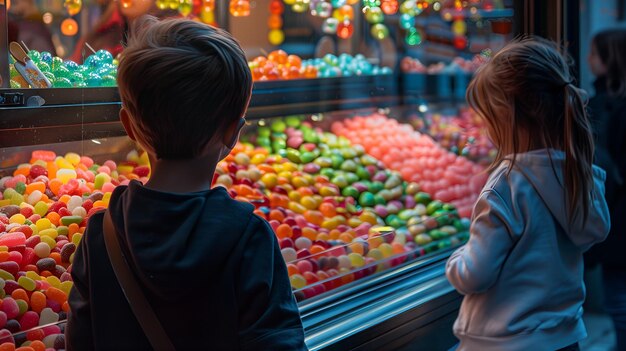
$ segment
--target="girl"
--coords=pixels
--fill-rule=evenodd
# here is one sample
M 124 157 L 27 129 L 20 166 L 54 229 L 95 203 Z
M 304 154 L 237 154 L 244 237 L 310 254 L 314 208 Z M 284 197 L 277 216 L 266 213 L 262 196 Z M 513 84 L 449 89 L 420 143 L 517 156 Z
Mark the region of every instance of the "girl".
M 525 39 L 508 45 L 478 72 L 468 87 L 467 98 L 469 103 L 487 123 L 489 136 L 499 150 L 489 178 L 474 209 L 469 242 L 451 255 L 445 272 L 452 285 L 465 296 L 453 331 L 460 340 L 459 350 L 501 351 L 536 350 L 578 350 L 577 342 L 587 336 L 582 319 L 582 304 L 585 298 L 583 279 L 583 252 L 606 237 L 610 224 L 607 206 L 604 197 L 604 171 L 592 165 L 593 141 L 581 91 L 574 86 L 567 62 L 552 45 L 538 39 Z
M 585 258 L 591 264 L 602 262 L 606 309 L 612 317 L 616 331 L 618 351 L 626 351 L 626 256 L 623 251 L 626 246 L 626 190 L 624 184 L 626 177 L 626 29 L 611 29 L 599 33 L 593 38 L 589 63 L 591 71 L 598 79 L 594 82 L 596 94 L 589 104 L 591 117 L 597 137 L 597 146 L 596 157 L 599 165 L 607 171 L 606 191 L 609 210 L 613 219 L 610 234 L 605 242 L 593 248 Z

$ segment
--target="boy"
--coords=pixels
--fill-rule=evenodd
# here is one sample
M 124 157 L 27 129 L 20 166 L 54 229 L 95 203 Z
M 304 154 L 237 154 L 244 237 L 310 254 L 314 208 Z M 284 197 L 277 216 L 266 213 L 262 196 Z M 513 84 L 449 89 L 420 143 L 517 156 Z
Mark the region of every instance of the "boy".
M 253 207 L 233 200 L 222 187 L 210 189 L 216 164 L 227 155 L 237 142 L 251 94 L 252 80 L 243 51 L 237 42 L 226 32 L 191 20 L 171 19 L 160 22 L 150 18 L 144 22 L 123 53 L 118 74 L 118 83 L 123 105 L 120 118 L 129 136 L 148 152 L 152 167 L 151 179 L 144 185 L 136 181 L 116 189 L 111 197 L 109 209 L 122 249 L 143 292 L 177 350 L 306 350 L 302 326 L 278 244 L 268 223 L 253 214 Z M 74 285 L 69 298 L 71 310 L 66 331 L 68 350 L 137 350 L 152 349 L 125 298 L 109 261 L 103 238 L 103 213 L 92 216 L 75 258 L 72 273 Z

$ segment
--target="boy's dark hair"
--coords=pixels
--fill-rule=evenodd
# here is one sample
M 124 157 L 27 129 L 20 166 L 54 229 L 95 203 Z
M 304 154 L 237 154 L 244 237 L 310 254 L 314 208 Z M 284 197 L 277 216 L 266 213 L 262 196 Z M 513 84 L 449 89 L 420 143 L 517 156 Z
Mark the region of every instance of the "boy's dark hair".
M 129 112 L 139 141 L 160 159 L 190 159 L 199 156 L 214 137 L 219 137 L 245 113 L 251 95 L 252 77 L 243 51 L 238 42 L 227 32 L 195 21 L 183 19 L 168 19 L 160 21 L 153 17 L 143 17 L 134 27 L 120 62 L 118 73 L 118 85 L 123 105 Z

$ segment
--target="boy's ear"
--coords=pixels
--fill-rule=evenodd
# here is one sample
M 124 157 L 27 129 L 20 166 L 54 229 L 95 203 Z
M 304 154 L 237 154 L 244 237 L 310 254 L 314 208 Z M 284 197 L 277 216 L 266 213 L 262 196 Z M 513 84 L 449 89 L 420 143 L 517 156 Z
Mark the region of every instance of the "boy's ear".
M 232 149 L 236 144 L 239 138 L 240 133 L 242 129 L 245 124 L 245 119 L 241 118 L 237 121 L 232 123 L 228 128 L 226 132 L 223 137 L 222 143 L 226 146 Z
M 123 107 L 122 107 L 119 114 L 120 118 L 121 121 L 126 132 L 131 140 L 136 141 L 136 138 L 132 123 L 130 120 L 130 116 L 128 111 Z

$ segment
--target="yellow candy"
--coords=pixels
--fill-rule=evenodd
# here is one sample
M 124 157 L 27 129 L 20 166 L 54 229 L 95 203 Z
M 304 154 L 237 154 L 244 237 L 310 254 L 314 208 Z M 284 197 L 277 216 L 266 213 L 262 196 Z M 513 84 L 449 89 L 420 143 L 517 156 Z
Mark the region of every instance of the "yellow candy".
M 385 258 L 389 257 L 393 255 L 393 249 L 391 245 L 387 243 L 382 243 L 378 248 L 381 252 Z
M 52 250 L 56 245 L 56 241 L 52 238 L 49 236 L 40 236 L 41 241 L 49 245 Z
M 76 179 L 77 177 L 77 173 L 72 169 L 59 169 L 57 172 L 57 177 L 63 184 L 67 184 L 68 183 L 70 179 Z
M 108 203 L 110 200 L 112 193 L 110 192 L 108 192 L 103 195 L 102 201 L 108 204 Z
M 0 278 L 4 279 L 5 281 L 8 280 L 12 280 L 14 281 L 15 279 L 13 275 L 7 271 L 2 269 L 0 269 Z M 4 290 L 5 289 L 0 289 L 0 290 Z
M 75 233 L 72 237 L 71 241 L 76 245 L 78 246 L 82 237 L 82 234 L 80 233 Z
M 33 280 L 37 281 L 42 279 L 40 275 L 33 271 L 27 271 L 25 276 Z
M 74 166 L 76 166 L 79 162 L 80 164 L 80 157 L 78 154 L 70 152 L 65 155 L 65 159 Z
M 266 156 L 262 154 L 257 154 L 252 157 L 250 162 L 255 165 L 257 165 L 261 164 L 266 160 Z
M 18 284 L 27 291 L 31 291 L 35 290 L 36 286 L 36 284 L 34 280 L 25 276 L 23 276 L 18 279 Z
M 11 223 L 24 224 L 26 219 L 24 215 L 18 213 L 10 217 L 9 222 Z
M 55 161 L 56 165 L 61 169 L 68 169 L 73 170 L 74 168 L 74 166 L 68 161 L 62 157 L 57 157 Z
M 0 207 L 6 206 L 11 204 L 11 199 L 2 199 L 4 200 L 0 200 Z
M 44 231 L 42 230 L 48 229 L 52 227 L 52 224 L 49 219 L 45 218 L 41 218 L 36 222 L 36 226 L 39 231 Z
M 46 229 L 44 230 L 39 231 L 39 236 L 40 236 L 42 240 L 42 242 L 44 237 L 50 237 L 51 239 L 55 239 L 58 235 L 58 233 L 56 229 Z
M 376 260 L 381 260 L 385 257 L 379 249 L 372 249 L 368 252 L 367 256 L 375 259 Z
M 348 256 L 350 260 L 351 265 L 354 267 L 361 267 L 365 264 L 365 260 L 362 255 L 355 253 L 350 253 Z
M 299 274 L 295 274 L 290 277 L 291 286 L 296 289 L 300 289 L 304 288 L 307 284 L 306 279 L 302 276 Z
M 8 252 L 8 247 L 6 246 L 0 246 L 0 252 Z
M 63 291 L 67 294 L 69 294 L 71 287 L 72 289 L 73 283 L 72 281 L 65 281 L 61 283 L 59 289 Z
M 46 277 L 47 282 L 51 285 L 56 288 L 60 288 L 61 284 L 61 281 L 55 276 L 48 276 L 50 277 Z

